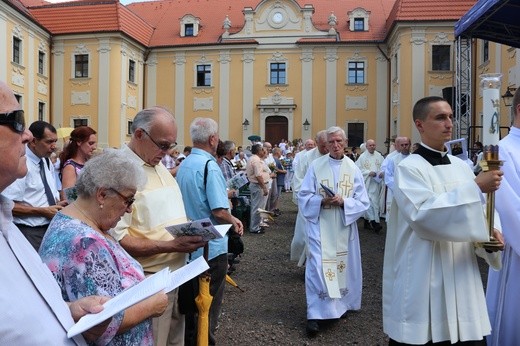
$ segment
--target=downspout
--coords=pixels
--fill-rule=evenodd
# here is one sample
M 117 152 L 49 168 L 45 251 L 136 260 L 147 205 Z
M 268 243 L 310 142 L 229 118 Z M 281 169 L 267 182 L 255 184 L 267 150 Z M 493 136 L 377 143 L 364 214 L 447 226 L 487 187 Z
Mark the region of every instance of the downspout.
M 146 94 L 147 66 L 147 61 L 151 51 L 150 49 L 146 49 L 144 53 L 143 60 L 144 60 L 143 65 L 143 78 L 142 93 L 143 105 L 143 109 L 147 108 L 146 107 L 146 101 L 145 96 L 146 98 Z
M 387 132 L 385 142 L 386 140 L 390 141 L 390 133 L 391 119 L 390 121 L 391 115 L 391 62 L 389 58 L 381 48 L 379 44 L 378 43 L 377 47 L 380 52 L 384 57 L 386 60 L 388 65 L 387 82 L 387 105 L 386 134 Z M 389 153 L 390 143 L 389 143 L 386 149 L 387 149 L 387 154 Z

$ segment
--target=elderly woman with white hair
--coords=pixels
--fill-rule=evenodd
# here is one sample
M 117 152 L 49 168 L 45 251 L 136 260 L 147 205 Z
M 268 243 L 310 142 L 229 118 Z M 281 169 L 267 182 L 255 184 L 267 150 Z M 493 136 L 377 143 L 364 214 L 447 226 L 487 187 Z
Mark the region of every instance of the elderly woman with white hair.
M 131 211 L 135 193 L 147 180 L 141 168 L 121 152 L 116 150 L 106 149 L 103 153 L 93 158 L 86 163 L 76 184 L 78 198 L 72 203 L 55 215 L 49 226 L 39 251 L 42 260 L 49 268 L 60 286 L 65 301 L 74 301 L 80 298 L 93 295 L 115 296 L 145 278 L 141 265 L 134 259 L 108 234 L 108 230 L 115 226 L 124 214 Z M 101 337 L 92 343 L 98 345 L 153 345 L 153 339 L 151 318 L 161 315 L 167 306 L 167 295 L 161 292 L 115 315 Z

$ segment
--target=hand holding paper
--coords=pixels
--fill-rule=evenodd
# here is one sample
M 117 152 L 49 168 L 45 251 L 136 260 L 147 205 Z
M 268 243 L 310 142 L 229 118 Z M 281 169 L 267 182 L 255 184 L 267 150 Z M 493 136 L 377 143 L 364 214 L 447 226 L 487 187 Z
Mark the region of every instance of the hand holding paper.
M 166 227 L 166 230 L 171 234 L 176 237 L 183 236 L 203 236 L 203 241 L 207 241 L 218 238 L 223 238 L 231 226 L 231 224 L 218 225 L 214 226 L 209 218 L 204 218 L 206 219 L 202 219 L 181 224 L 174 225 Z
M 173 272 L 166 268 L 145 279 L 136 285 L 131 287 L 115 297 L 103 304 L 104 309 L 100 312 L 96 314 L 88 314 L 83 317 L 73 326 L 68 331 L 67 336 L 71 338 L 89 329 L 110 318 L 116 314 L 141 301 L 163 290 L 167 293 L 171 291 L 185 282 L 200 274 L 209 268 L 203 257 L 196 258 L 196 260 Z

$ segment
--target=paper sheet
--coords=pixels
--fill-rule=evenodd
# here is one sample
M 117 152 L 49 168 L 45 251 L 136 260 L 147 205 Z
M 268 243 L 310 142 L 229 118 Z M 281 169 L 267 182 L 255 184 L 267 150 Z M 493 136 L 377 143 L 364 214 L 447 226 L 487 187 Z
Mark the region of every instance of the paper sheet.
M 176 237 L 183 236 L 193 236 L 195 235 L 202 236 L 204 242 L 210 240 L 224 237 L 227 231 L 231 226 L 231 224 L 219 225 L 213 225 L 209 218 L 206 218 L 198 220 L 190 221 L 185 223 L 173 225 L 164 228 L 171 234 Z M 224 227 L 227 227 L 224 232 Z
M 139 283 L 129 288 L 115 297 L 106 302 L 102 311 L 96 314 L 88 314 L 83 317 L 73 326 L 68 331 L 67 336 L 71 338 L 110 318 L 116 314 L 162 290 L 169 292 L 177 287 L 210 268 L 202 256 L 192 262 L 173 272 L 166 268 L 148 277 Z

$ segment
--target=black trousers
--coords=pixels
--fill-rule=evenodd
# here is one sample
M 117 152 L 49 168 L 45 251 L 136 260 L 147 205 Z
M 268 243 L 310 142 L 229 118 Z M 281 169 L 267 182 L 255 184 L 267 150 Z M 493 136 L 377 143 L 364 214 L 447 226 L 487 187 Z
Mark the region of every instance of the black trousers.
M 38 226 L 29 226 L 21 224 L 16 224 L 16 225 L 32 246 L 35 248 L 36 252 L 38 252 L 44 236 L 46 231 L 47 231 L 48 225 Z

